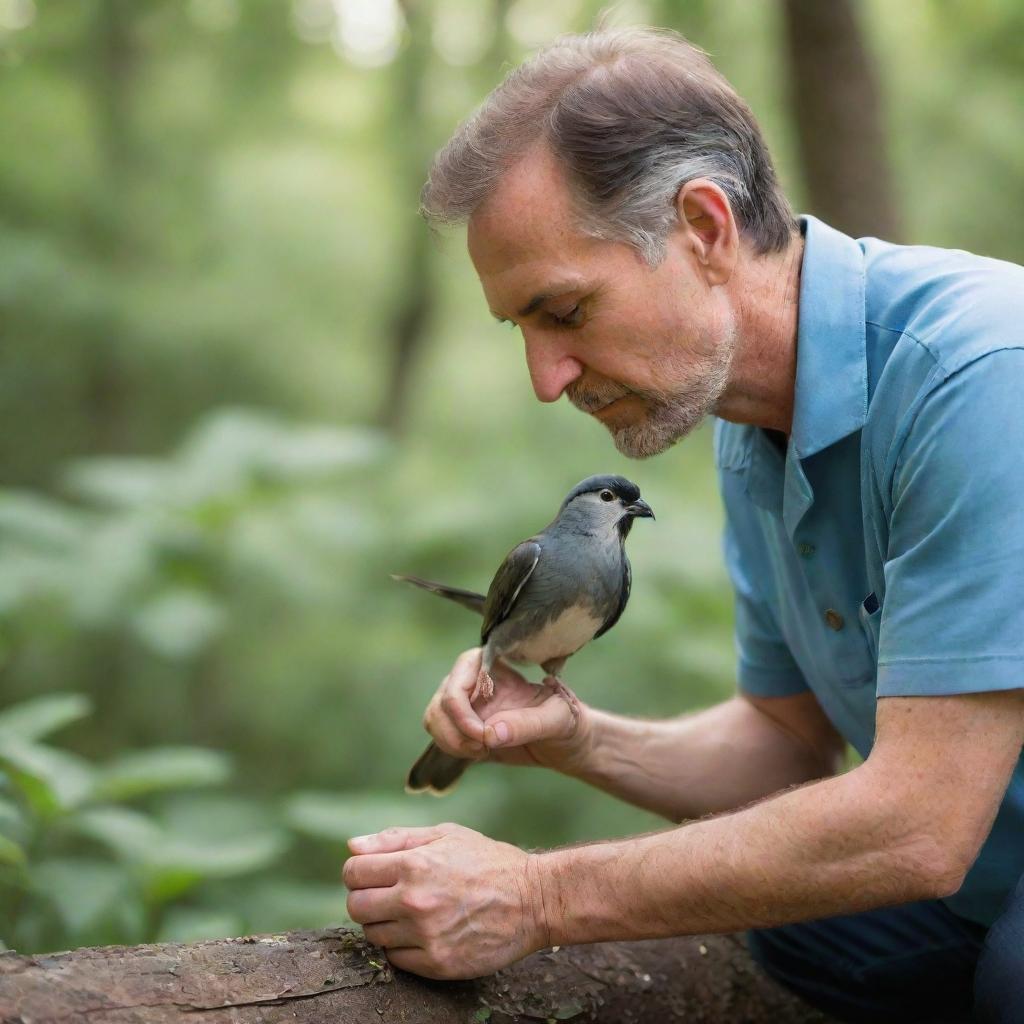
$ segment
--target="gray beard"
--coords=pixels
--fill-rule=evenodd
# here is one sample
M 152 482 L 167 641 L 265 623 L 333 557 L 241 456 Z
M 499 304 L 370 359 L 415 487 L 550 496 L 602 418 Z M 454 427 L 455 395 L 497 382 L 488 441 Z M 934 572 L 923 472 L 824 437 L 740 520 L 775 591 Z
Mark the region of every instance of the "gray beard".
M 610 381 L 595 385 L 578 385 L 575 381 L 565 389 L 571 403 L 583 412 L 592 413 L 617 399 L 630 395 L 638 395 L 647 402 L 648 411 L 644 421 L 616 429 L 609 427 L 615 446 L 619 452 L 629 458 L 646 459 L 665 451 L 691 432 L 709 415 L 713 413 L 728 384 L 735 344 L 735 337 L 731 331 L 716 351 L 686 385 L 681 386 L 670 392 L 630 389 Z

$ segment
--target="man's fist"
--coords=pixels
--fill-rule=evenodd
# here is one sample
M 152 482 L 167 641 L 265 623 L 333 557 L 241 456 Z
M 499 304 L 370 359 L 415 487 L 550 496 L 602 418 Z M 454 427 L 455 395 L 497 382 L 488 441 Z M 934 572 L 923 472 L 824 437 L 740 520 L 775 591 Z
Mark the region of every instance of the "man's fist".
M 350 892 L 347 904 L 350 917 L 362 925 L 367 941 L 384 948 L 389 961 L 395 966 L 423 976 L 441 979 L 472 978 L 489 974 L 549 944 L 534 856 L 508 844 L 498 842 L 454 823 L 425 828 L 389 828 L 377 834 L 350 839 L 352 855 L 343 866 L 342 877 Z

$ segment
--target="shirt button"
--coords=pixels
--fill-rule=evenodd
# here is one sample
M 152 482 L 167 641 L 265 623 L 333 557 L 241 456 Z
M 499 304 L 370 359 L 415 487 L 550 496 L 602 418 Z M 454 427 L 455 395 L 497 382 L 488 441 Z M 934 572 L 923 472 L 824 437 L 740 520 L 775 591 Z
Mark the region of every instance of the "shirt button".
M 835 631 L 841 630 L 844 625 L 844 620 L 841 614 L 834 609 L 830 608 L 825 611 L 824 616 L 825 621 L 828 626 Z
M 809 543 L 803 542 L 798 545 L 798 552 L 801 557 L 805 558 L 809 558 L 814 555 L 816 549 L 814 545 Z

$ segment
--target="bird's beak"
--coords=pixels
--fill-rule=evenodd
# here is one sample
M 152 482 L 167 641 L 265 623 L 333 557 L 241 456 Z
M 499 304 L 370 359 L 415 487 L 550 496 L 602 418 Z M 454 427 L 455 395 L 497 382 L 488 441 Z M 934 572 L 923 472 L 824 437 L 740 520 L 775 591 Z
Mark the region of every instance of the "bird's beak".
M 655 519 L 655 515 L 651 507 L 643 499 L 638 499 L 637 501 L 627 506 L 625 511 L 635 518 L 648 518 Z

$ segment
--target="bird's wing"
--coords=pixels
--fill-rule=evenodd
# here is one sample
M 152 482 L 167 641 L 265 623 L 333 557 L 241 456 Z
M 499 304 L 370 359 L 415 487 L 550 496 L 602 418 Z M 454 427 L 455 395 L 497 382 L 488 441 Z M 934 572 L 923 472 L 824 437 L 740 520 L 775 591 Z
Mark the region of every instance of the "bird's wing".
M 631 589 L 631 567 L 628 559 L 623 553 L 623 570 L 622 585 L 617 606 L 609 617 L 595 634 L 594 639 L 601 636 L 613 627 L 621 616 L 629 600 Z
M 496 573 L 487 594 L 483 610 L 483 623 L 481 631 L 481 642 L 486 643 L 489 635 L 494 628 L 508 617 L 523 588 L 533 572 L 539 560 L 541 552 L 541 545 L 532 539 L 521 543 L 510 552 Z

